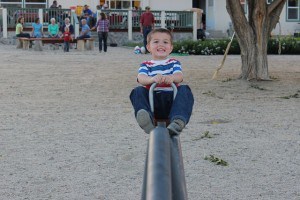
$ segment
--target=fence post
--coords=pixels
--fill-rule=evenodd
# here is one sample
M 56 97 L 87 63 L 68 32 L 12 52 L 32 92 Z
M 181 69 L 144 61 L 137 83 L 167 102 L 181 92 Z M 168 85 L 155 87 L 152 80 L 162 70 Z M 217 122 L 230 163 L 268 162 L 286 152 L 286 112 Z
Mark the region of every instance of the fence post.
M 166 22 L 165 24 L 166 20 L 166 15 L 165 11 L 161 11 L 161 28 L 166 28 Z
M 39 9 L 38 12 L 38 16 L 40 20 L 40 22 L 43 26 L 44 19 L 43 18 L 43 9 Z
M 129 9 L 127 17 L 128 23 L 128 40 L 131 41 L 133 37 L 132 36 L 132 30 L 133 26 L 132 19 L 132 11 L 130 10 Z
M 77 13 L 76 15 L 75 10 L 73 10 L 71 11 L 72 15 L 71 13 L 71 19 L 74 20 L 74 25 L 73 23 L 74 27 L 74 30 L 75 38 L 79 36 L 79 23 L 77 17 Z M 76 16 L 76 20 L 75 18 Z
M 8 9 L 4 8 L 2 10 L 2 15 L 3 19 L 2 17 L 3 32 L 3 38 L 7 38 L 8 37 L 7 24 L 7 16 L 8 18 L 7 14 L 7 10 Z
M 197 12 L 194 11 L 193 14 L 193 40 L 196 41 L 197 39 Z

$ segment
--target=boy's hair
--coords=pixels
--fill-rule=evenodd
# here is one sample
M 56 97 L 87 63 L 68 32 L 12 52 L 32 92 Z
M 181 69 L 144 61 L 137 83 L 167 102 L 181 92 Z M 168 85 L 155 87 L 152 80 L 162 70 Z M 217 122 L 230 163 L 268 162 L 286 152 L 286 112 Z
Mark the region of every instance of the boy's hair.
M 64 29 L 65 31 L 70 29 L 69 28 L 67 25 Z
M 165 28 L 155 28 L 157 29 L 153 29 L 147 36 L 147 43 L 151 43 L 150 42 L 152 38 L 152 35 L 156 33 L 165 33 L 169 35 L 170 36 L 171 44 L 173 43 L 173 36 L 171 32 L 169 32 L 171 31 Z

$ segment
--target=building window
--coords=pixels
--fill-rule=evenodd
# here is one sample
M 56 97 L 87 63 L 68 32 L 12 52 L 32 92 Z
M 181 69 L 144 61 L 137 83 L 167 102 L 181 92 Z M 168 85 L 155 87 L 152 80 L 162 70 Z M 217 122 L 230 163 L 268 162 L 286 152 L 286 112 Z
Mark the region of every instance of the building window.
M 126 0 L 110 0 L 108 1 L 107 2 L 107 3 L 110 9 L 126 9 L 124 10 L 132 9 L 132 7 L 138 7 L 140 6 L 140 2 L 142 1 L 138 0 L 134 1 Z
M 287 8 L 287 21 L 299 21 L 299 11 L 300 9 L 299 0 L 288 0 L 287 3 L 286 10 Z
M 5 7 L 11 7 L 28 8 L 46 8 L 47 6 L 47 0 L 0 0 L 0 6 Z

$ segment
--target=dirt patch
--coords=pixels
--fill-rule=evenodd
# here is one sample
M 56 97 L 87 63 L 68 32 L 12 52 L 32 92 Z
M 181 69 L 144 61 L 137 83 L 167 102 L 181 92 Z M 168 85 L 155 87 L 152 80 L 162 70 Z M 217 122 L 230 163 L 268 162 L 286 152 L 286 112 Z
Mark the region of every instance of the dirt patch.
M 73 49 L 68 54 L 60 51 L 46 50 L 41 52 L 17 50 L 12 46 L 0 44 L 0 112 L 0 199 L 110 199 L 108 200 L 140 199 L 146 149 L 148 137 L 138 126 L 133 116 L 133 111 L 128 97 L 131 89 L 137 85 L 136 76 L 139 65 L 143 60 L 149 59 L 151 55 L 135 55 L 132 49 L 118 47 L 109 49 L 106 54 L 96 51 L 79 52 Z M 240 57 L 229 55 L 222 70 L 218 80 L 211 80 L 214 71 L 221 61 L 223 56 L 176 56 L 182 63 L 185 76 L 185 83 L 189 83 L 195 98 L 195 104 L 191 120 L 181 137 L 188 194 L 190 200 L 207 199 L 299 199 L 300 160 L 299 156 L 300 142 L 300 120 L 299 113 L 300 103 L 295 94 L 300 92 L 300 79 L 299 56 L 269 56 L 269 72 L 275 80 L 266 82 L 248 82 L 234 79 L 239 75 L 241 62 Z M 211 157 L 226 161 L 227 166 L 217 165 L 205 158 Z M 213 137 L 201 137 L 208 132 Z

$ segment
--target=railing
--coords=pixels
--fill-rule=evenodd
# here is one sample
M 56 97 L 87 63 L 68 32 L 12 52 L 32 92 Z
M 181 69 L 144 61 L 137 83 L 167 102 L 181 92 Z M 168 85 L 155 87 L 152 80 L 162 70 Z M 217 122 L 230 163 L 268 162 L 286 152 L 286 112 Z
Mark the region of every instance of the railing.
M 2 9 L 0 7 L 0 37 L 3 37 L 3 17 L 2 13 L 3 13 Z
M 47 26 L 49 23 L 51 18 L 55 18 L 57 23 L 58 21 L 62 26 L 64 18 L 68 17 L 73 18 L 76 16 L 77 20 L 81 17 L 77 15 L 71 16 L 72 11 L 69 9 L 47 9 L 25 8 L 10 7 L 5 9 L 4 8 L 6 14 L 1 18 L 7 18 L 7 24 L 3 24 L 6 34 L 8 29 L 14 29 L 16 25 L 18 17 L 23 16 L 24 18 L 24 27 L 26 28 L 31 27 L 35 19 L 39 17 L 44 26 Z M 175 30 L 193 31 L 193 39 L 196 40 L 196 25 L 197 18 L 195 18 L 196 14 L 191 11 L 152 11 L 155 18 L 155 27 L 161 27 L 170 29 Z M 140 17 L 144 11 L 118 10 L 98 10 L 97 15 L 101 12 L 105 12 L 110 20 L 110 30 L 127 30 L 129 40 L 133 39 L 132 38 L 132 31 L 139 29 L 140 25 Z M 74 21 L 72 23 L 75 27 Z M 130 17 L 131 19 L 127 18 Z
M 188 28 L 192 28 L 193 26 L 193 12 L 187 11 L 166 11 L 166 27 L 172 29 L 178 28 L 179 29 Z
M 71 14 L 71 24 L 73 24 L 75 33 L 75 37 L 79 36 L 79 28 L 80 24 L 76 13 L 74 12 L 76 11 L 72 11 Z
M 155 27 L 161 27 L 164 23 L 166 28 L 175 29 L 192 29 L 193 23 L 193 12 L 190 11 L 152 11 L 155 18 Z M 39 15 L 39 9 L 29 8 L 16 8 L 10 7 L 7 8 L 8 18 L 8 28 L 14 28 L 16 24 L 18 17 L 23 16 L 25 20 L 24 22 L 24 26 L 30 26 Z M 128 10 L 116 10 L 108 10 L 104 11 L 107 15 L 110 22 L 110 29 L 128 29 Z M 63 23 L 64 18 L 71 16 L 71 9 L 42 9 L 43 25 L 47 26 L 50 22 L 50 18 L 55 18 L 56 22 Z M 132 28 L 140 28 L 140 16 L 145 11 L 132 11 Z M 164 12 L 164 22 L 162 19 L 163 12 Z M 103 12 L 102 10 L 97 12 Z
M 24 16 L 24 27 L 28 27 L 27 26 L 31 27 L 32 24 L 37 17 L 39 17 L 39 14 L 38 9 L 30 8 L 19 8 L 9 7 L 11 8 L 7 8 L 7 24 L 8 28 L 13 28 L 16 26 L 18 18 L 22 16 L 23 18 Z
M 62 25 L 62 22 L 63 24 L 65 18 L 70 18 L 71 14 L 71 10 L 69 9 L 43 9 L 43 14 L 44 20 L 43 18 L 44 25 L 47 25 L 52 22 L 50 22 L 51 18 L 53 18 L 59 23 Z
M 106 10 L 104 11 L 108 18 L 110 22 L 110 28 L 115 29 L 127 29 L 128 27 L 128 10 Z

